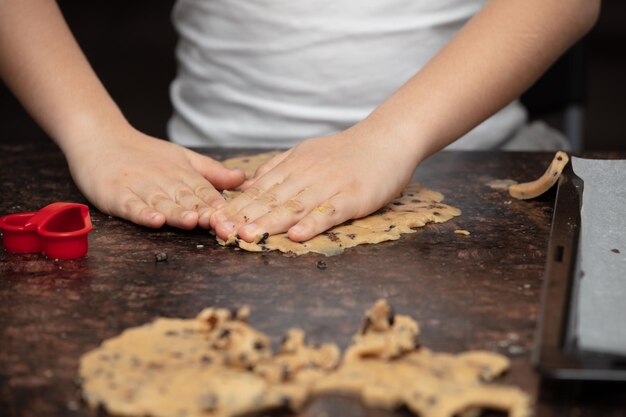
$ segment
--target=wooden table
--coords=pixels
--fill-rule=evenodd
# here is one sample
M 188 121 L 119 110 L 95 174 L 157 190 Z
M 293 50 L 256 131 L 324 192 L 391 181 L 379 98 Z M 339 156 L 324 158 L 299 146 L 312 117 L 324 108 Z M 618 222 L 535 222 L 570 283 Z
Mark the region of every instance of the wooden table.
M 538 399 L 537 416 L 613 416 L 624 415 L 623 389 L 550 386 L 541 383 L 530 365 L 529 357 L 537 315 L 554 197 L 554 191 L 532 201 L 513 201 L 506 193 L 490 189 L 484 183 L 497 178 L 530 179 L 543 172 L 552 156 L 546 153 L 449 152 L 437 154 L 419 167 L 416 177 L 420 182 L 445 194 L 445 202 L 462 209 L 464 215 L 442 225 L 431 225 L 394 242 L 353 248 L 334 258 L 312 255 L 290 258 L 277 253 L 248 253 L 218 246 L 206 230 L 183 231 L 170 228 L 151 230 L 90 210 L 94 226 L 87 258 L 69 261 L 55 261 L 38 254 L 16 255 L 0 251 L 0 416 L 94 416 L 81 402 L 75 381 L 79 356 L 125 328 L 148 322 L 156 316 L 192 317 L 205 306 L 238 306 L 245 303 L 252 307 L 251 322 L 277 342 L 288 327 L 299 324 L 315 342 L 337 341 L 344 348 L 359 325 L 363 313 L 377 298 L 386 297 L 398 312 L 416 317 L 421 324 L 423 344 L 435 350 L 457 352 L 469 349 L 490 349 L 511 356 L 512 369 L 503 382 L 518 385 Z M 30 144 L 0 145 L 0 214 L 31 211 L 55 201 L 86 202 L 74 186 L 61 153 L 54 146 L 37 142 Z M 156 252 L 167 252 L 167 262 L 155 262 Z M 454 229 L 469 229 L 471 236 L 455 235 Z M 325 270 L 315 266 L 320 259 L 328 264 Z M 219 158 L 228 153 L 205 151 Z

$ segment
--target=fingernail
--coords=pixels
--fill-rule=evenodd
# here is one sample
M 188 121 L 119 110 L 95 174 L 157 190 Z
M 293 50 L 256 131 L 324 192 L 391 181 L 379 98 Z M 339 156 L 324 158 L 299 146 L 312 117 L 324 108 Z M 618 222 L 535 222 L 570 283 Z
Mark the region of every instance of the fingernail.
M 252 223 L 246 225 L 239 230 L 244 234 L 250 235 L 254 235 L 258 228 L 256 224 Z
M 230 222 L 223 222 L 222 224 L 223 228 L 224 228 L 231 231 L 234 230 L 235 226 L 234 223 Z
M 296 225 L 292 227 L 291 226 L 290 231 L 293 233 L 300 234 L 304 232 L 305 231 L 303 226 L 299 225 Z

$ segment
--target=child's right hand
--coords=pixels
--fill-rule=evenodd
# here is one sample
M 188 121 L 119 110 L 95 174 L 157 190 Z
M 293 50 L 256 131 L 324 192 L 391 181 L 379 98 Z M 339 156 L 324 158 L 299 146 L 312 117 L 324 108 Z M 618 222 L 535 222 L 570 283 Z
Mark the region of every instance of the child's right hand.
M 218 189 L 237 187 L 244 181 L 244 173 L 239 170 L 226 169 L 219 162 L 175 144 L 146 135 L 131 128 L 121 135 L 91 138 L 65 152 L 75 182 L 81 191 L 99 210 L 110 215 L 120 217 L 144 226 L 158 228 L 165 224 L 185 229 L 191 229 L 197 226 L 208 228 L 211 214 L 224 201 Z

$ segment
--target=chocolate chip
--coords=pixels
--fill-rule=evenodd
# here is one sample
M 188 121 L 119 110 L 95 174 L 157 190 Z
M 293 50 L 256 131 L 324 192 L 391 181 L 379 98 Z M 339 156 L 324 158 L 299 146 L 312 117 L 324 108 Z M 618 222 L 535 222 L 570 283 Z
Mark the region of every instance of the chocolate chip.
M 332 232 L 325 232 L 324 234 L 333 242 L 339 242 L 340 240 L 337 234 L 338 233 Z
M 396 206 L 400 206 L 404 205 L 403 203 L 399 202 L 393 202 L 392 204 Z
M 202 395 L 199 399 L 199 404 L 200 408 L 204 411 L 211 412 L 216 410 L 218 406 L 218 398 L 215 394 L 211 393 L 210 393 Z
M 105 405 L 102 403 L 98 403 L 96 410 L 96 416 L 101 417 L 105 417 L 110 415 L 107 413 Z
M 614 253 L 615 253 L 619 254 L 620 252 L 620 250 L 616 248 L 614 248 L 610 250 Z
M 256 340 L 253 345 L 253 348 L 256 350 L 262 350 L 266 348 L 266 346 L 264 342 L 260 340 Z
M 365 318 L 362 325 L 360 333 L 362 334 L 366 334 L 372 324 L 372 319 L 371 321 L 370 317 L 365 317 Z
M 418 336 L 416 336 L 414 337 L 413 346 L 415 350 L 417 350 L 421 348 L 421 344 L 419 340 Z
M 221 339 L 227 338 L 231 334 L 231 330 L 229 329 L 223 329 L 219 335 L 218 338 Z
M 356 238 L 356 234 L 352 233 L 345 235 L 349 238 L 353 240 Z
M 168 258 L 167 253 L 163 252 L 159 252 L 155 254 L 155 258 L 156 262 L 163 262 L 167 261 Z
M 287 396 L 282 396 L 279 402 L 281 407 L 289 407 L 290 402 L 290 398 Z
M 441 214 L 440 212 L 436 211 L 435 212 L 434 210 L 433 215 L 438 216 L 442 215 Z
M 258 242 L 258 244 L 265 244 L 269 236 L 269 234 L 270 233 L 266 232 L 261 236 L 261 238 Z
M 559 155 L 556 159 L 559 161 L 562 161 L 563 158 L 560 156 Z
M 325 261 L 320 260 L 320 261 L 317 262 L 316 267 L 321 270 L 323 270 L 327 269 L 327 265 Z
M 390 308 L 387 316 L 387 320 L 390 326 L 393 326 L 395 322 L 395 311 L 392 309 L 394 308 Z

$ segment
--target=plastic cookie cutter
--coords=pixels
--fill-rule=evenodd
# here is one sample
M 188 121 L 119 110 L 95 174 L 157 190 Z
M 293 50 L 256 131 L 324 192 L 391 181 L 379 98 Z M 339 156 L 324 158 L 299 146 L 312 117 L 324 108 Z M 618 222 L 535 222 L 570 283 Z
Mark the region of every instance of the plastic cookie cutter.
M 0 229 L 3 235 L 3 245 L 7 252 L 16 253 L 34 253 L 43 252 L 48 258 L 57 259 L 72 259 L 85 256 L 88 251 L 88 242 L 87 235 L 93 228 L 88 208 L 85 204 L 62 202 L 58 202 L 48 205 L 36 212 L 12 214 L 0 217 Z

